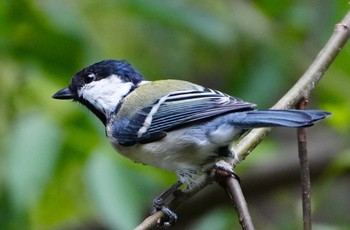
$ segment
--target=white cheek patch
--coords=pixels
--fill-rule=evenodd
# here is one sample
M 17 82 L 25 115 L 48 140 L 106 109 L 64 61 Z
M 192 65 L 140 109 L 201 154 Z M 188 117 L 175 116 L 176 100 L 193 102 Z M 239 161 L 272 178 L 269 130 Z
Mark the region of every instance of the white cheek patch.
M 83 86 L 78 92 L 79 97 L 83 97 L 83 98 L 91 103 L 94 107 L 108 116 L 112 112 L 113 112 L 116 107 L 120 101 L 125 95 L 129 93 L 130 89 L 134 86 L 132 82 L 124 82 L 119 78 L 121 77 L 114 75 L 109 76 L 109 77 L 96 81 L 90 83 Z

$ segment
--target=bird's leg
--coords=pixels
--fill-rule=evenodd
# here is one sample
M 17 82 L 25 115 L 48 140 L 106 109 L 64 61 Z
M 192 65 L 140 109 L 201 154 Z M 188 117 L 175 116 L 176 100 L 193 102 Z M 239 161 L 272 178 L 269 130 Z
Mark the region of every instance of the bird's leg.
M 176 213 L 171 210 L 166 204 L 165 202 L 169 197 L 170 196 L 174 194 L 174 192 L 178 191 L 178 189 L 182 184 L 182 182 L 178 181 L 174 184 L 168 189 L 163 192 L 153 200 L 153 203 L 151 213 L 152 214 L 160 210 L 163 212 L 167 219 L 167 221 L 161 220 L 162 221 L 161 225 L 163 225 L 170 226 L 176 222 L 177 218 L 177 217 Z
M 159 210 L 161 210 L 164 205 L 165 207 L 165 200 L 175 192 L 182 184 L 182 182 L 178 181 L 169 188 L 163 192 L 153 200 L 152 210 L 152 214 L 158 211 Z

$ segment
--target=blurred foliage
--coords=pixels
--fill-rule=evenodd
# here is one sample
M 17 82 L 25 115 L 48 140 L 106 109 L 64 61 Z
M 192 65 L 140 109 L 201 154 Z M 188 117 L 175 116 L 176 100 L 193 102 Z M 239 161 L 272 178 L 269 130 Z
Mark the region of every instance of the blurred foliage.
M 72 75 L 81 68 L 103 59 L 126 59 L 149 79 L 173 78 L 184 79 L 206 85 L 259 104 L 259 108 L 269 108 L 298 79 L 315 57 L 330 36 L 334 26 L 345 14 L 349 7 L 345 1 L 300 1 L 296 0 L 282 1 L 273 0 L 251 1 L 236 0 L 224 1 L 100 0 L 55 1 L 51 0 L 5 0 L 0 3 L 0 136 L 0 229 L 131 229 L 147 214 L 153 197 L 177 179 L 173 174 L 149 167 L 136 164 L 116 154 L 108 144 L 102 126 L 94 116 L 76 104 L 52 100 L 50 95 L 68 84 Z M 348 217 L 348 208 L 342 199 L 349 191 L 348 180 L 340 180 L 349 172 L 350 94 L 350 51 L 348 43 L 312 95 L 312 107 L 332 111 L 334 115 L 324 123 L 323 132 L 331 132 L 333 138 L 339 140 L 340 146 L 333 149 L 334 160 L 324 170 L 313 191 L 315 223 L 318 229 L 347 229 L 350 225 Z M 289 189 L 288 184 L 271 192 L 269 209 L 259 208 L 257 204 L 249 203 L 258 229 L 295 229 L 301 226 L 300 202 L 296 192 Z M 214 208 L 199 219 L 190 223 L 192 217 L 180 216 L 180 222 L 187 222 L 190 229 L 231 229 L 239 224 L 231 207 Z M 257 151 L 242 164 L 242 175 L 254 165 L 260 165 L 272 158 L 285 157 L 278 151 L 284 147 L 270 137 Z M 322 146 L 324 139 L 315 143 Z

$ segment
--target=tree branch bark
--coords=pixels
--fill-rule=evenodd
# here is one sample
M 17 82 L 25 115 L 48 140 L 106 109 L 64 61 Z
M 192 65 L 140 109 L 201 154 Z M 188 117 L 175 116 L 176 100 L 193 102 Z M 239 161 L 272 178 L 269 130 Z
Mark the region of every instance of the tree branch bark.
M 342 21 L 336 25 L 332 35 L 324 47 L 320 52 L 314 61 L 303 75 L 293 87 L 271 108 L 273 109 L 286 109 L 294 107 L 302 98 L 307 98 L 318 82 L 322 77 L 350 37 L 350 11 L 348 11 Z M 239 141 L 234 148 L 238 157 L 231 163 L 235 166 L 245 159 L 252 151 L 264 138 L 270 132 L 271 128 L 260 128 L 253 130 Z M 156 213 L 144 220 L 140 225 L 134 228 L 140 230 L 145 229 L 149 229 L 157 224 L 158 219 L 164 215 L 160 212 L 156 212 Z M 185 195 L 175 199 L 169 203 L 170 207 L 176 207 L 180 205 L 180 203 L 195 195 L 200 189 L 189 192 Z M 209 177 L 203 181 L 201 189 L 214 181 L 214 177 Z
M 239 221 L 241 225 L 243 230 L 253 230 L 256 228 L 254 228 L 250 213 L 249 212 L 247 204 L 240 185 L 239 181 L 234 177 L 227 177 L 225 181 L 226 190 L 234 204 L 235 207 L 239 218 Z
M 302 193 L 302 202 L 303 224 L 303 230 L 312 230 L 311 205 L 311 185 L 310 176 L 309 163 L 307 151 L 307 143 L 306 128 L 298 128 L 297 131 L 298 148 L 300 164 L 300 174 Z M 302 110 L 306 108 L 306 104 L 308 103 L 307 99 L 303 98 L 300 102 L 297 107 Z

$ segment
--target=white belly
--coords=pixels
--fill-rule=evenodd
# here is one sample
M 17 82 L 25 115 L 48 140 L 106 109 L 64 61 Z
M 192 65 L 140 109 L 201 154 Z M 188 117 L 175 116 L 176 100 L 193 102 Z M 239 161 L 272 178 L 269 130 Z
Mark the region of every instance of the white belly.
M 177 172 L 185 170 L 199 170 L 202 164 L 204 164 L 208 157 L 215 157 L 217 154 L 212 151 L 215 146 L 210 147 L 210 143 L 204 138 L 199 139 L 187 134 L 184 128 L 176 131 L 171 132 L 164 138 L 162 140 L 145 144 L 139 144 L 129 147 L 117 145 L 112 142 L 112 144 L 117 151 L 124 156 L 134 161 L 145 164 L 154 166 L 165 170 Z
M 207 167 L 215 163 L 219 157 L 218 148 L 230 144 L 235 136 L 241 130 L 235 130 L 232 126 L 222 125 L 208 133 L 208 130 L 203 130 L 203 126 L 199 125 L 190 129 L 185 128 L 170 132 L 161 140 L 145 144 L 137 144 L 133 146 L 123 146 L 116 144 L 116 140 L 110 139 L 111 143 L 120 154 L 132 160 L 140 163 L 154 166 L 163 169 L 176 172 L 181 177 L 188 177 L 189 174 L 195 174 L 199 171 L 202 171 L 204 165 Z

